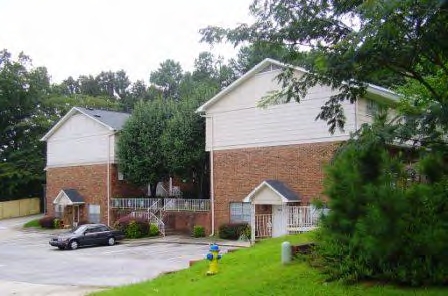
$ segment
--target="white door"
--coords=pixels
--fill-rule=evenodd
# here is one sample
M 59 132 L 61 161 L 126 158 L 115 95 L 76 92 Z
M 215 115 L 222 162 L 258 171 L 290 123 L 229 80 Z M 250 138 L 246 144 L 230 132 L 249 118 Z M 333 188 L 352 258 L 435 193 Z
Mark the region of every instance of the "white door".
M 272 205 L 272 237 L 277 237 L 282 236 L 287 234 L 286 224 L 287 218 L 287 214 L 286 209 L 284 209 L 282 205 Z

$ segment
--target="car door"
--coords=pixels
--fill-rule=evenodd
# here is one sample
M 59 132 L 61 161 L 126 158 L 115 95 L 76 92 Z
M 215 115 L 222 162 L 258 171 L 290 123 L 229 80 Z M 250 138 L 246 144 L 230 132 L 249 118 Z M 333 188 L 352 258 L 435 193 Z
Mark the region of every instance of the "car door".
M 98 244 L 106 244 L 110 235 L 110 230 L 105 226 L 103 225 L 98 227 Z
M 94 227 L 91 227 L 87 228 L 84 234 L 84 238 L 83 243 L 85 245 L 93 245 L 98 243 L 98 227 L 92 226 Z

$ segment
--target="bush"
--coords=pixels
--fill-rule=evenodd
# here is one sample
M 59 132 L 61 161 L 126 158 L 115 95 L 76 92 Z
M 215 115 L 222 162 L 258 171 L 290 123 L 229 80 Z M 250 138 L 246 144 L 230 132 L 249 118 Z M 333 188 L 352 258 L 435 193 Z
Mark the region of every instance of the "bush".
M 55 217 L 51 216 L 45 216 L 39 220 L 39 225 L 43 228 L 50 229 L 54 229 L 55 225 L 55 221 L 54 223 Z
M 54 218 L 53 222 L 54 226 L 53 224 L 54 227 L 52 228 L 58 229 L 63 228 L 63 222 L 62 220 L 58 218 Z
M 150 237 L 159 235 L 159 229 L 157 225 L 155 224 L 150 224 L 149 229 L 149 235 Z
M 114 223 L 114 228 L 115 228 L 124 232 L 126 237 L 129 238 L 139 238 L 144 237 L 149 235 L 150 226 L 147 220 L 138 218 L 134 218 L 126 216 L 120 219 Z
M 249 230 L 249 238 L 250 236 L 250 228 L 249 224 L 244 222 L 245 223 L 230 223 L 224 224 L 219 227 L 219 237 L 225 239 L 236 240 L 240 238 L 240 236 L 244 234 L 247 235 L 247 234 Z
M 201 237 L 205 237 L 205 231 L 204 227 L 199 225 L 195 225 L 193 228 L 193 237 L 197 238 Z
M 399 155 L 391 156 L 384 146 L 378 144 L 371 138 L 366 139 L 362 137 L 356 143 L 349 142 L 327 170 L 327 178 L 324 191 L 329 198 L 330 213 L 322 221 L 318 234 L 317 254 L 321 264 L 332 279 L 342 279 L 350 282 L 362 280 L 378 280 L 411 285 L 448 284 L 448 234 L 446 227 L 448 220 L 448 200 L 446 192 L 448 185 L 448 176 L 439 176 L 426 183 L 418 183 L 409 176 Z M 424 167 L 435 167 L 427 162 L 444 163 L 443 158 L 434 159 L 434 151 L 431 159 L 422 161 L 419 173 L 428 176 Z

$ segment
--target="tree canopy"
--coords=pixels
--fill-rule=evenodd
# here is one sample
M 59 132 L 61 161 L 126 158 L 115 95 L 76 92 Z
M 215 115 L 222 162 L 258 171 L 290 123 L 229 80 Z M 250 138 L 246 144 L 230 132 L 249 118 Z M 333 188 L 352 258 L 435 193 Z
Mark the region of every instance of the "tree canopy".
M 321 109 L 317 117 L 328 122 L 330 131 L 343 127 L 344 119 L 341 101 L 348 100 L 352 102 L 366 93 L 367 83 L 377 83 L 383 86 L 394 86 L 408 79 L 416 81 L 429 91 L 434 100 L 440 103 L 447 101 L 447 94 L 435 89 L 425 77 L 441 71 L 447 75 L 448 69 L 446 65 L 448 44 L 446 33 L 448 29 L 447 2 L 435 0 L 419 1 L 408 0 L 398 1 L 365 1 L 255 0 L 250 7 L 250 12 L 256 19 L 252 25 L 242 24 L 235 28 L 208 27 L 201 30 L 203 36 L 202 40 L 212 43 L 226 41 L 235 45 L 245 42 L 260 42 L 287 47 L 288 53 L 282 61 L 294 65 L 305 65 L 310 72 L 300 78 L 294 77 L 290 71 L 285 71 L 279 78 L 285 88 L 281 91 L 265 99 L 274 101 L 280 97 L 301 101 L 309 88 L 317 84 L 325 84 L 339 90 L 338 94 L 331 97 Z M 309 51 L 305 59 L 300 53 L 305 50 Z

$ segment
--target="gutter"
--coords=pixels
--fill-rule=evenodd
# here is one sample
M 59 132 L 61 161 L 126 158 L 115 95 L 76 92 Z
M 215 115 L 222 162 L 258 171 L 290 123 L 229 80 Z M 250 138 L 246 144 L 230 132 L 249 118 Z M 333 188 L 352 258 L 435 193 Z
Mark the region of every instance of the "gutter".
M 210 118 L 211 120 L 211 127 L 210 152 L 210 192 L 211 212 L 211 232 L 210 236 L 214 236 L 215 234 L 215 219 L 214 198 L 214 164 L 213 143 L 213 117 L 209 115 L 201 115 L 203 114 L 199 115 L 204 118 Z
M 110 148 L 111 136 L 115 135 L 113 133 L 109 134 L 108 133 L 107 139 L 108 143 L 107 148 L 108 146 L 107 153 L 107 225 L 110 226 L 110 209 L 111 185 L 110 167 L 111 161 L 110 159 L 111 147 Z

